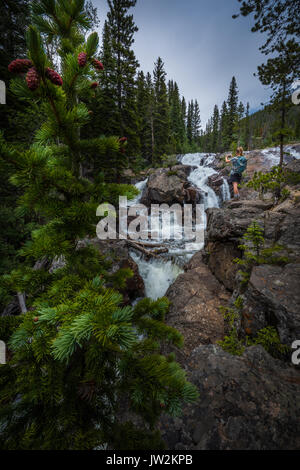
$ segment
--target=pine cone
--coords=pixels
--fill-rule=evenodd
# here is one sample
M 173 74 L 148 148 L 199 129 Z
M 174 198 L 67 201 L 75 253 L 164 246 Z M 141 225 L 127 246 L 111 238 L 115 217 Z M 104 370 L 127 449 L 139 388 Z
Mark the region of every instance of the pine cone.
M 98 82 L 93 82 L 90 84 L 90 88 L 94 89 L 98 87 L 99 83 L 98 85 Z
M 46 77 L 54 84 L 58 86 L 62 86 L 63 82 L 63 81 L 60 75 L 55 71 L 49 68 L 47 68 L 45 72 Z
M 119 142 L 122 143 L 126 142 L 128 140 L 127 137 L 123 137 L 119 139 Z
M 86 65 L 87 61 L 87 54 L 83 52 L 82 52 L 78 54 L 78 58 L 77 58 L 79 66 L 82 67 L 84 67 Z
M 102 62 L 98 61 L 100 60 L 93 59 L 92 63 L 95 69 L 96 69 L 100 71 L 104 70 L 104 66 L 103 66 Z
M 28 69 L 32 67 L 33 65 L 32 61 L 28 59 L 16 59 L 9 64 L 8 68 L 9 72 L 16 73 L 24 73 L 28 71 Z
M 33 67 L 29 69 L 26 76 L 26 80 L 28 88 L 32 91 L 34 91 L 39 87 L 40 83 L 40 77 L 35 67 Z

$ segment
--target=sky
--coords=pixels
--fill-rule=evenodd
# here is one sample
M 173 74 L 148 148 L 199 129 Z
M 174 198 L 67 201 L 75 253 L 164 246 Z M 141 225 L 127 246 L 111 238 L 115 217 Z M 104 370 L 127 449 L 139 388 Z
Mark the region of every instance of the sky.
M 267 102 L 270 93 L 253 74 L 259 65 L 265 61 L 265 56 L 258 50 L 265 40 L 262 34 L 251 32 L 253 17 L 232 19 L 232 15 L 239 12 L 239 2 L 235 0 L 137 0 L 136 6 L 128 11 L 134 15 L 135 22 L 139 29 L 135 36 L 135 42 L 133 47 L 141 68 L 145 73 L 153 70 L 155 62 L 159 56 L 164 60 L 167 78 L 177 81 L 181 94 L 185 96 L 186 100 L 197 99 L 199 103 L 201 115 L 201 123 L 203 128 L 211 115 L 215 104 L 222 105 L 223 101 L 227 99 L 230 81 L 233 75 L 237 78 L 239 93 L 239 98 L 245 105 L 249 100 L 251 113 L 255 111 L 261 107 L 261 103 Z M 101 34 L 108 8 L 106 0 L 93 0 L 93 4 L 98 7 L 98 14 L 100 21 L 99 33 Z

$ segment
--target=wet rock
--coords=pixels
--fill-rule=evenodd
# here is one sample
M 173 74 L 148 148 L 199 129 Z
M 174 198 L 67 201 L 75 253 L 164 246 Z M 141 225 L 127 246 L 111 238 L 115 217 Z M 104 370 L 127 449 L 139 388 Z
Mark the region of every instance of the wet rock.
M 242 357 L 234 356 L 223 351 L 218 345 L 207 345 L 196 348 L 191 355 L 187 366 L 189 380 L 196 385 L 199 390 L 200 397 L 197 404 L 185 406 L 183 413 L 180 417 L 180 427 L 174 437 L 175 420 L 165 416 L 161 417 L 160 428 L 168 449 L 185 450 L 253 450 L 298 449 L 300 445 L 300 372 L 289 365 L 273 358 L 260 346 L 248 347 Z
M 222 186 L 224 181 L 223 180 L 222 176 L 221 176 L 218 174 L 214 174 L 210 176 L 209 175 L 207 183 L 211 188 L 215 190 L 221 186 Z
M 196 253 L 187 266 L 185 272 L 177 277 L 176 281 L 171 285 L 166 294 L 171 302 L 171 307 L 166 319 L 168 324 L 178 329 L 183 335 L 185 340 L 183 349 L 179 354 L 178 358 L 181 360 L 186 356 L 188 356 L 193 349 L 201 344 L 205 344 L 214 343 L 218 340 L 223 338 L 224 330 L 224 318 L 218 307 L 227 303 L 229 295 L 224 288 L 212 274 L 208 267 L 202 262 L 202 254 Z

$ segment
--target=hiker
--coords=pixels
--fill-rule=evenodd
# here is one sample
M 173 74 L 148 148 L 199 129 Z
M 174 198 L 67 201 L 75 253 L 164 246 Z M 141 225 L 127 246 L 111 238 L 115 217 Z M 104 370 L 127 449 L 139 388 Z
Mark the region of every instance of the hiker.
M 232 169 L 230 173 L 229 183 L 233 183 L 234 198 L 235 198 L 239 199 L 239 195 L 238 184 L 240 184 L 241 183 L 242 175 L 247 166 L 247 160 L 245 156 L 243 154 L 244 152 L 242 147 L 238 147 L 236 153 L 236 157 L 231 158 L 230 160 L 229 156 L 227 156 L 225 158 L 226 163 L 232 163 Z

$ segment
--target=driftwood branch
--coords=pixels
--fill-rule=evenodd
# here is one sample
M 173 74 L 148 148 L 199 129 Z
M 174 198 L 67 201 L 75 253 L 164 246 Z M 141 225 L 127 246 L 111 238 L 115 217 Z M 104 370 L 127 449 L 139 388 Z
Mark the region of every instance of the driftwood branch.
M 147 256 L 147 257 L 151 257 L 158 258 L 158 255 L 163 253 L 167 253 L 168 252 L 168 248 L 164 247 L 165 248 L 159 248 L 153 251 L 148 250 L 143 246 L 154 246 L 154 245 L 147 243 L 147 245 L 143 245 L 143 243 L 130 240 L 126 240 L 127 243 L 135 249 L 141 252 Z

